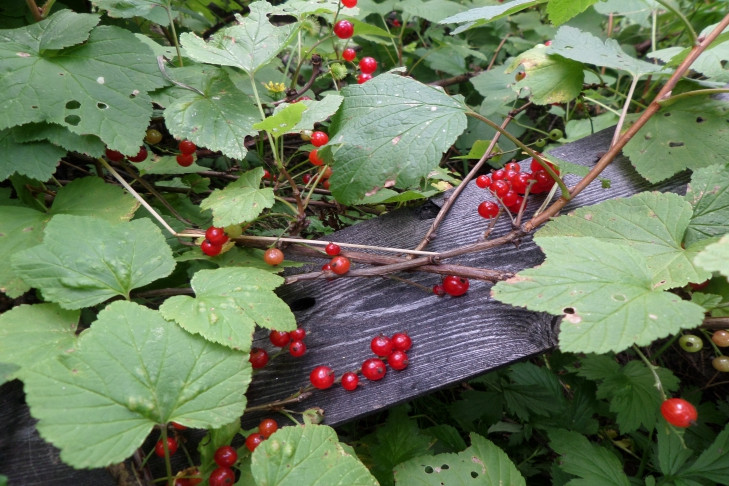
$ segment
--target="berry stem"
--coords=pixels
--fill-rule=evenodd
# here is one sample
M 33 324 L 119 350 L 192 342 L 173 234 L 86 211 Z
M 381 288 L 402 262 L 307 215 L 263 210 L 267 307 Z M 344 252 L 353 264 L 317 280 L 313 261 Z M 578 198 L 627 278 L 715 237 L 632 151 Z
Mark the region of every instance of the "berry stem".
M 168 486 L 173 486 L 173 482 L 174 480 L 171 467 L 170 456 L 167 438 L 168 438 L 166 424 L 164 424 L 160 427 L 161 431 L 161 440 L 163 445 L 164 451 L 164 456 L 165 466 L 167 477 L 167 482 Z
M 656 371 L 658 368 L 657 366 L 653 365 L 643 353 L 637 345 L 633 345 L 633 348 L 636 353 L 646 365 L 651 372 L 654 378 L 655 386 L 658 390 L 660 394 L 662 403 L 667 399 L 661 380 Z
M 283 413 L 283 407 L 290 404 L 299 403 L 309 398 L 313 393 L 313 387 L 308 387 L 309 389 L 300 390 L 289 397 L 279 400 L 264 404 L 247 407 L 244 413 L 260 411 L 275 411 Z M 293 418 L 292 421 L 296 422 Z
M 181 215 L 159 192 L 149 183 L 133 171 L 132 166 L 124 165 L 123 168 L 125 172 L 148 191 L 178 220 L 187 225 L 193 226 L 195 224 L 188 220 Z

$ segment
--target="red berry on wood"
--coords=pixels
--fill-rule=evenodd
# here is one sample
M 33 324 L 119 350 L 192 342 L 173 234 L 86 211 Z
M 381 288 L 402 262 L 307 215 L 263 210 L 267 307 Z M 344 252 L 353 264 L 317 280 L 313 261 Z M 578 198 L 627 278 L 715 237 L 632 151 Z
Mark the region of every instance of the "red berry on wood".
M 498 215 L 499 209 L 498 205 L 492 201 L 483 201 L 478 207 L 478 212 L 480 216 L 487 219 L 492 218 Z
M 274 266 L 278 265 L 283 262 L 284 258 L 284 253 L 280 249 L 276 248 L 268 248 L 264 253 L 263 259 L 265 263 L 269 265 Z
M 478 188 L 485 189 L 490 187 L 491 183 L 491 179 L 486 175 L 481 175 L 476 178 L 475 182 Z
M 403 351 L 399 350 L 395 350 L 387 357 L 387 361 L 391 368 L 398 371 L 403 370 L 408 367 L 409 361 L 407 354 Z
M 437 284 L 433 286 L 432 290 L 434 294 L 438 296 L 442 296 L 445 295 L 445 291 L 442 285 L 438 284 Z
M 250 353 L 249 360 L 251 364 L 254 369 L 259 369 L 264 367 L 268 363 L 269 359 L 268 354 L 263 348 L 252 348 Z
M 331 387 L 335 380 L 334 372 L 330 367 L 321 365 L 314 368 L 310 374 L 310 381 L 313 386 L 318 389 L 326 389 Z
M 386 357 L 393 352 L 393 345 L 390 338 L 383 335 L 379 335 L 372 339 L 370 345 L 371 350 L 378 356 L 382 357 Z
M 449 275 L 443 279 L 443 287 L 445 292 L 450 295 L 455 297 L 463 295 L 466 293 L 469 287 L 469 282 L 466 278 L 453 275 Z
M 350 269 L 351 263 L 349 259 L 343 256 L 336 256 L 329 262 L 330 268 L 331 266 L 331 271 L 338 275 L 342 275 L 347 273 Z
M 289 333 L 292 341 L 296 340 L 300 340 L 300 341 L 304 339 L 306 335 L 306 333 L 305 329 L 301 328 L 296 328 L 296 329 L 292 331 Z
M 335 243 L 330 242 L 325 248 L 325 253 L 330 256 L 336 256 L 340 254 L 341 250 L 340 246 Z
M 371 381 L 376 381 L 381 379 L 385 377 L 386 371 L 386 365 L 381 359 L 377 358 L 371 358 L 364 361 L 361 369 L 362 375 L 366 378 Z
M 412 347 L 412 341 L 408 334 L 403 332 L 393 334 L 391 339 L 394 350 L 407 351 Z
M 296 357 L 300 357 L 304 355 L 307 349 L 305 343 L 301 340 L 292 340 L 289 346 L 289 352 L 291 356 Z
M 269 339 L 271 343 L 275 346 L 280 347 L 285 347 L 290 341 L 290 333 L 283 331 L 272 330 L 269 335 Z
M 359 381 L 359 377 L 356 373 L 352 372 L 347 372 L 342 375 L 341 384 L 344 389 L 348 391 L 353 391 L 358 387 Z

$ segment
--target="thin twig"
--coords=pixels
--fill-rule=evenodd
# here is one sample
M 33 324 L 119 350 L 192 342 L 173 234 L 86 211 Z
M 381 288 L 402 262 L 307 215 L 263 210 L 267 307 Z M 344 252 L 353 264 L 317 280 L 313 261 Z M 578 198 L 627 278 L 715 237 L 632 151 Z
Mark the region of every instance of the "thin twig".
M 34 0 L 26 0 L 26 2 L 33 16 L 36 21 L 40 21 L 44 19 L 43 18 L 41 11 Z
M 127 174 L 140 184 L 156 198 L 157 198 L 162 205 L 177 219 L 183 223 L 191 226 L 195 224 L 188 220 L 181 215 L 159 192 L 149 183 L 137 174 L 129 167 L 125 165 L 123 168 Z

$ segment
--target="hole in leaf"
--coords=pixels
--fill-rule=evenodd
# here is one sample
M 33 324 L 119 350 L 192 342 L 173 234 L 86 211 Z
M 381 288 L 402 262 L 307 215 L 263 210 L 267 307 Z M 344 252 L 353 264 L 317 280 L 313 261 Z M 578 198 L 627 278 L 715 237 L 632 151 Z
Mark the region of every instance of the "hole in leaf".
M 567 307 L 563 309 L 563 313 L 566 314 L 575 314 L 575 309 L 571 307 Z
M 684 146 L 684 143 L 682 142 L 669 142 L 669 147 L 680 147 Z
M 68 109 L 71 110 L 80 108 L 81 104 L 76 100 L 70 100 L 72 101 L 68 101 L 65 106 L 67 110 Z
M 306 310 L 314 306 L 316 302 L 315 298 L 311 297 L 306 297 L 297 299 L 290 303 L 290 309 L 293 311 L 301 311 Z
M 101 102 L 97 102 L 96 106 L 98 107 L 96 108 L 103 110 L 108 109 L 109 106 L 105 103 Z
M 68 124 L 72 126 L 76 126 L 80 123 L 81 119 L 79 116 L 75 115 L 69 115 L 64 118 L 64 121 Z
M 701 123 L 705 121 L 706 120 L 702 117 L 700 116 L 696 118 L 696 122 L 699 123 Z
M 619 302 L 624 302 L 628 299 L 627 298 L 625 295 L 621 294 L 615 294 L 611 296 L 612 299 Z
M 424 468 L 424 472 L 427 474 L 431 474 L 435 471 L 434 470 L 431 466 L 427 466 Z
M 480 475 L 475 471 L 472 471 L 470 475 L 471 475 L 471 477 L 475 479 L 476 478 Z
M 441 467 L 442 470 L 448 470 L 449 468 L 450 467 L 446 464 L 443 464 Z
M 671 112 L 668 112 L 664 113 L 664 116 L 667 117 L 671 116 Z
M 31 109 L 38 109 L 38 106 L 37 105 L 33 105 L 32 104 Z

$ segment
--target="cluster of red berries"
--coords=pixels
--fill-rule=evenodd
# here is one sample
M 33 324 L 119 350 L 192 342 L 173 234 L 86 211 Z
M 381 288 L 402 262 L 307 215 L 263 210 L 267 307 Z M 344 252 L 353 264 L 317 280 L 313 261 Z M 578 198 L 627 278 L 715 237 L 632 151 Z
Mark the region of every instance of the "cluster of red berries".
M 319 148 L 325 145 L 329 142 L 329 137 L 324 131 L 314 131 L 310 136 L 310 141 L 316 148 L 309 153 L 308 158 L 312 165 L 319 167 L 324 165 L 325 161 L 318 155 L 318 148 Z M 325 189 L 329 189 L 329 179 L 332 174 L 332 169 L 327 165 L 322 171 L 321 181 L 323 179 L 322 186 Z M 302 178 L 304 184 L 308 184 L 313 177 L 309 174 L 305 174 Z
M 177 162 L 180 166 L 187 167 L 191 165 L 194 161 L 194 155 L 197 149 L 196 145 L 192 141 L 188 140 L 183 140 L 179 143 L 178 147 L 181 153 L 176 157 Z
M 470 284 L 467 278 L 454 275 L 450 275 L 443 277 L 441 284 L 433 285 L 433 292 L 435 295 L 442 296 L 446 294 L 455 297 L 463 295 L 467 292 Z
M 105 154 L 108 159 L 115 162 L 119 162 L 125 158 L 132 162 L 139 163 L 145 161 L 148 155 L 148 152 L 145 146 L 140 146 L 139 152 L 133 156 L 124 156 L 121 152 L 113 150 L 106 149 Z
M 220 227 L 211 226 L 206 230 L 205 239 L 200 246 L 203 253 L 209 256 L 215 256 L 221 253 L 223 245 L 229 240 L 229 238 L 224 229 Z
M 276 421 L 267 417 L 261 421 L 258 427 L 258 432 L 255 432 L 247 436 L 245 444 L 249 451 L 253 452 L 263 441 L 269 438 L 272 434 L 278 430 L 278 425 Z
M 340 246 L 335 243 L 330 242 L 325 248 L 325 253 L 328 255 L 333 257 L 327 264 L 322 265 L 322 271 L 326 272 L 330 271 L 338 275 L 344 275 L 351 269 L 351 261 L 346 257 L 340 255 L 341 250 Z
M 360 73 L 357 79 L 359 85 L 371 79 L 377 68 L 377 61 L 371 57 L 364 57 L 359 62 Z M 333 28 L 334 34 L 341 39 L 348 39 L 352 37 L 354 32 L 354 26 L 349 20 L 341 20 L 336 22 Z M 351 62 L 356 58 L 356 50 L 351 47 L 346 47 L 341 54 L 343 60 Z M 345 7 L 352 8 L 357 5 L 357 0 L 340 0 Z
M 387 365 L 396 371 L 404 370 L 409 365 L 409 359 L 406 353 L 412 346 L 412 340 L 405 332 L 399 332 L 390 337 L 380 335 L 372 339 L 370 347 L 377 357 L 369 358 L 364 361 L 359 371 L 365 378 L 371 381 L 381 380 L 386 375 Z M 328 389 L 336 382 L 335 372 L 329 366 L 319 365 L 312 370 L 309 377 L 312 385 L 318 389 Z M 339 382 L 346 391 L 354 391 L 359 386 L 359 377 L 358 372 L 349 371 L 343 374 Z
M 289 332 L 272 330 L 269 335 L 270 342 L 275 346 L 281 348 L 288 348 L 289 354 L 294 357 L 300 357 L 304 355 L 307 349 L 304 340 L 306 332 L 302 327 Z M 249 360 L 254 369 L 259 369 L 264 367 L 269 361 L 269 353 L 264 349 L 259 347 L 255 347 L 251 349 Z
M 549 192 L 555 181 L 535 159 L 527 159 L 523 164 L 530 161 L 529 166 L 530 172 L 523 172 L 520 163 L 514 161 L 507 163 L 503 168 L 493 171 L 490 175 L 481 175 L 476 178 L 475 183 L 480 188 L 490 190 L 503 204 L 510 212 L 518 212 L 522 205 L 525 193 L 537 194 Z M 499 207 L 494 201 L 484 201 L 478 206 L 478 211 L 481 216 L 488 219 L 497 216 L 499 212 Z M 551 169 L 558 175 L 558 168 L 548 163 Z

